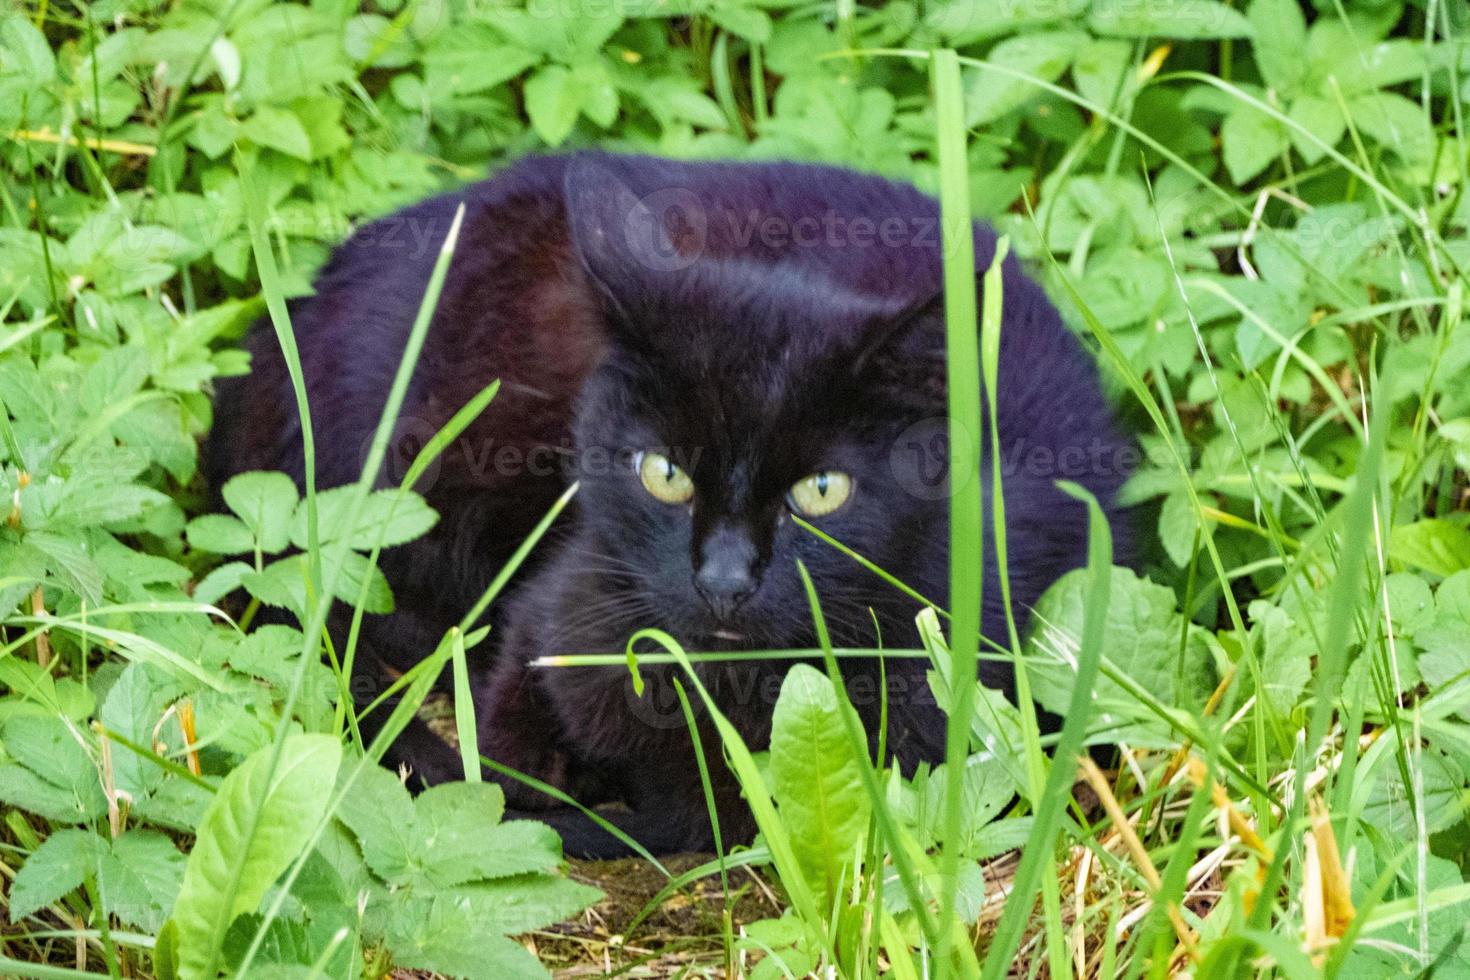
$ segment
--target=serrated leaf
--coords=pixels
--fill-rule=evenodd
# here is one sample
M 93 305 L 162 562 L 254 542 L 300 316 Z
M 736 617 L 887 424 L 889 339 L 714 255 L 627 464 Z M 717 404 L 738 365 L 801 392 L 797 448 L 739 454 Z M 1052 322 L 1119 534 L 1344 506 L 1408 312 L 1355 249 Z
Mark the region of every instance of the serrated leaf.
M 0 78 L 15 77 L 31 88 L 41 89 L 53 84 L 56 75 L 55 60 L 45 35 L 17 11 L 0 19 Z
M 168 504 L 170 498 L 154 489 L 130 483 L 88 484 L 70 487 L 57 508 L 50 516 L 48 523 L 58 527 L 72 528 L 113 524 L 133 519 L 141 514 L 147 509 Z
M 277 150 L 302 160 L 311 160 L 311 146 L 310 139 L 300 119 L 290 111 L 269 106 L 260 106 L 253 115 L 242 123 L 239 130 L 241 135 L 265 147 Z
M 1433 518 L 1396 526 L 1391 530 L 1389 554 L 1393 560 L 1443 576 L 1449 576 L 1470 566 L 1470 529 L 1442 518 Z
M 221 555 L 231 555 L 253 551 L 255 538 L 249 527 L 236 517 L 220 514 L 206 514 L 193 519 L 186 528 L 186 536 L 191 548 Z
M 1025 35 L 1007 39 L 996 45 L 985 59 L 987 63 L 1038 77 L 1045 81 L 1054 81 L 1063 74 L 1076 52 L 1088 41 L 1085 35 L 1067 31 L 1056 31 Z M 1030 80 L 980 68 L 973 68 L 967 73 L 966 122 L 972 126 L 994 121 L 1043 94 Z
M 53 833 L 37 847 L 17 873 L 11 887 L 9 898 L 11 923 L 15 923 L 35 911 L 56 901 L 82 884 L 86 876 L 94 872 L 101 854 L 106 848 L 106 842 L 90 830 L 64 829 Z
M 317 495 L 319 540 L 325 544 L 346 540 L 350 548 L 367 552 L 376 546 L 391 547 L 419 538 L 437 523 L 438 516 L 419 494 L 411 491 L 385 490 L 373 491 L 364 499 L 352 527 L 347 526 L 348 510 L 357 491 L 357 487 L 345 486 L 321 492 Z M 308 546 L 305 502 L 297 507 L 292 523 L 291 542 L 300 549 Z
M 1216 0 L 1150 0 L 1146 3 L 1095 3 L 1088 16 L 1088 25 L 1096 34 L 1129 37 L 1164 37 L 1178 39 L 1237 38 L 1250 36 L 1252 30 L 1249 21 L 1238 11 Z
M 394 601 L 390 586 L 380 568 L 370 563 L 368 557 L 355 551 L 347 551 L 342 555 L 340 569 L 333 582 L 333 595 L 353 608 L 361 601 L 363 609 L 367 612 L 382 614 L 391 613 L 394 608 Z M 323 577 L 330 577 L 330 571 L 324 568 Z
M 133 663 L 126 666 L 108 691 L 100 713 L 100 720 L 107 730 L 142 746 L 152 746 L 157 732 L 159 737 L 181 747 L 183 735 L 158 731 L 159 723 L 167 709 L 168 701 L 182 692 L 178 682 L 144 663 Z M 116 787 L 134 800 L 146 797 L 164 781 L 164 770 L 152 761 L 126 749 L 115 748 L 111 756 Z
M 557 147 L 569 136 L 581 110 L 587 94 L 585 87 L 572 71 L 562 65 L 554 64 L 539 68 L 525 83 L 524 92 L 526 110 L 533 129 L 548 146 Z
M 870 807 L 858 766 L 867 763 L 853 757 L 839 712 L 839 703 L 830 679 L 809 665 L 798 663 L 787 673 L 773 715 L 770 756 L 774 799 L 791 836 L 792 848 L 821 908 L 827 908 L 838 889 L 851 884 L 856 844 L 866 831 Z
M 1195 546 L 1197 526 L 1196 516 L 1192 502 L 1185 491 L 1180 490 L 1167 494 L 1161 507 L 1158 525 L 1158 534 L 1165 551 L 1177 567 L 1187 567 Z
M 236 475 L 226 482 L 221 489 L 223 500 L 255 535 L 263 551 L 270 553 L 281 551 L 290 543 L 290 529 L 298 498 L 298 490 L 290 477 L 282 473 L 255 471 Z
M 37 801 L 62 800 L 62 814 L 51 818 L 79 824 L 106 811 L 106 800 L 101 788 L 97 767 L 78 740 L 73 728 L 56 717 L 17 716 L 7 720 L 2 729 L 6 752 L 47 787 L 54 789 L 59 793 L 58 797 L 37 788 L 24 779 L 0 778 L 0 799 L 8 799 L 7 792 L 13 789 L 30 794 Z M 24 800 L 16 800 L 15 804 L 29 809 Z
M 34 531 L 26 534 L 24 543 L 44 555 L 48 570 L 70 589 L 95 604 L 102 602 L 104 574 L 88 552 L 85 544 L 73 531 L 65 534 L 48 531 Z
M 346 795 L 335 815 L 356 836 L 362 849 L 363 859 L 374 872 L 386 880 L 393 881 L 408 871 L 408 855 L 415 812 L 412 799 L 401 781 L 385 768 L 375 766 L 364 770 L 357 775 L 352 792 Z
M 98 883 L 104 909 L 124 922 L 150 932 L 158 930 L 166 920 L 181 886 L 186 859 L 168 837 L 155 831 L 134 829 L 113 840 L 102 858 Z
M 341 758 L 341 744 L 335 737 L 307 734 L 287 737 L 275 771 L 271 771 L 273 745 L 253 753 L 226 777 L 205 814 L 187 862 L 173 917 L 179 932 L 179 972 L 184 980 L 216 976 L 220 948 L 232 920 L 256 908 L 268 889 L 304 848 L 308 835 L 323 816 Z
M 1247 15 L 1254 32 L 1252 52 L 1263 79 L 1284 97 L 1289 97 L 1296 93 L 1306 72 L 1306 64 L 1302 56 L 1305 47 L 1307 30 L 1305 18 L 1298 0 L 1252 0 Z
M 1336 102 L 1315 95 L 1303 94 L 1293 101 L 1288 112 L 1289 118 L 1304 128 L 1328 147 L 1334 147 L 1344 134 L 1346 127 L 1346 122 Z M 1296 130 L 1289 130 L 1289 136 L 1293 146 L 1307 163 L 1314 164 L 1325 156 L 1326 150 Z
M 1167 706 L 1202 704 L 1215 684 L 1212 658 L 1196 626 L 1183 633 L 1174 590 L 1139 577 L 1127 568 L 1112 568 L 1111 597 L 1103 633 L 1102 654 L 1113 666 Z M 1087 576 L 1086 570 L 1075 570 L 1064 575 L 1046 591 L 1034 607 L 1032 629 L 1026 643 L 1035 699 L 1049 710 L 1061 714 L 1068 706 L 1075 677 L 1075 658 L 1081 633 Z M 1138 705 L 1136 696 L 1106 675 L 1094 686 L 1095 714 L 1100 723 L 1136 718 L 1143 724 L 1157 723 Z M 1180 635 L 1186 635 L 1184 650 L 1180 651 Z
M 1233 109 L 1225 119 L 1220 134 L 1223 158 L 1232 180 L 1238 185 L 1243 185 L 1262 171 L 1287 150 L 1289 143 L 1284 127 L 1274 119 L 1249 105 L 1242 104 Z
M 237 561 L 224 564 L 214 569 L 194 587 L 193 596 L 196 601 L 212 605 L 217 604 L 221 599 L 241 586 L 246 575 L 254 573 L 254 567 L 242 561 Z

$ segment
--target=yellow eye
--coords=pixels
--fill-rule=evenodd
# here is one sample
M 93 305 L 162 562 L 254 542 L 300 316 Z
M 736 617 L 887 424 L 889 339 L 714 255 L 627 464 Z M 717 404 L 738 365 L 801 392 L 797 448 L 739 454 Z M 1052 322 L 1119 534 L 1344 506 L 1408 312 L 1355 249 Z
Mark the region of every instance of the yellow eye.
M 801 479 L 790 490 L 790 501 L 794 509 L 804 516 L 821 517 L 836 511 L 849 499 L 852 489 L 852 480 L 847 474 L 836 471 L 821 471 Z
M 651 452 L 641 452 L 635 459 L 635 467 L 646 490 L 659 501 L 670 504 L 685 504 L 694 496 L 694 487 L 688 474 L 662 454 Z

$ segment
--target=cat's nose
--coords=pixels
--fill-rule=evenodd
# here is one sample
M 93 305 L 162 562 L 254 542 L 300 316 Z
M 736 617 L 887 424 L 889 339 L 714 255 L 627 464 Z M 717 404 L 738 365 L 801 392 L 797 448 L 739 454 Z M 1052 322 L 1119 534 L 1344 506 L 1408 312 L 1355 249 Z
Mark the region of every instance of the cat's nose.
M 757 582 L 754 569 L 757 558 L 756 549 L 747 536 L 728 528 L 720 528 L 705 541 L 702 559 L 694 577 L 695 588 L 716 616 L 723 619 L 733 614 L 756 590 Z

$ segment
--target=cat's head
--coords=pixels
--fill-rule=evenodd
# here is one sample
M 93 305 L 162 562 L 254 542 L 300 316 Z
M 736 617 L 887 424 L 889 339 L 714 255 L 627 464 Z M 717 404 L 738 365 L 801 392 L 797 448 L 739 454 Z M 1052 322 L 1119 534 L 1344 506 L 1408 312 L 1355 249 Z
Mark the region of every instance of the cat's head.
M 904 623 L 916 608 L 877 576 L 797 524 L 798 517 L 856 550 L 915 588 L 936 587 L 946 573 L 947 498 L 914 491 L 912 467 L 944 462 L 904 457 L 899 437 L 944 413 L 943 330 L 932 288 L 916 296 L 875 295 L 837 284 L 814 263 L 780 262 L 736 254 L 669 263 L 680 247 L 628 186 L 606 170 L 591 165 L 572 168 L 566 181 L 573 248 L 605 299 L 610 331 L 609 354 L 583 390 L 576 426 L 582 484 L 578 518 L 597 540 L 611 588 L 626 591 L 642 625 L 663 627 L 694 648 L 807 646 L 811 641 L 811 618 L 797 563 L 810 571 L 837 642 L 863 645 L 876 639 L 868 607 L 901 609 Z

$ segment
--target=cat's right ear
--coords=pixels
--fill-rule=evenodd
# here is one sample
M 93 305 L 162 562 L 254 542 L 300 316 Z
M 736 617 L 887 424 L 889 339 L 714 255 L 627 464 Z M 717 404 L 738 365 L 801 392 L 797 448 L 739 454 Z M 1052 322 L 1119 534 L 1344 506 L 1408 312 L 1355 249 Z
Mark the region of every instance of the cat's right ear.
M 569 162 L 563 180 L 565 205 L 572 246 L 583 268 L 622 313 L 644 293 L 653 279 L 682 271 L 696 260 L 698 247 L 676 233 L 683 209 L 670 204 L 679 191 L 663 190 L 641 197 L 611 169 L 593 157 L 577 156 Z

